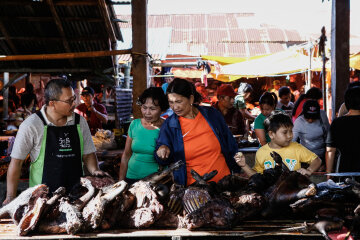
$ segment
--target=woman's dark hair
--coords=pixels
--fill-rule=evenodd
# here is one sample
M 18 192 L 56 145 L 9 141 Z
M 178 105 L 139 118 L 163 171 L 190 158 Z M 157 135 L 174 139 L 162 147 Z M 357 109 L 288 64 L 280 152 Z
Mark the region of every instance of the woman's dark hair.
M 305 97 L 308 99 L 318 100 L 322 98 L 322 93 L 321 89 L 320 89 L 316 87 L 313 87 L 311 88 L 305 93 Z
M 279 96 L 280 98 L 285 95 L 287 95 L 291 93 L 290 88 L 286 86 L 284 86 L 280 88 L 279 91 Z
M 168 85 L 168 87 L 166 92 L 166 96 L 167 95 L 171 93 L 175 93 L 183 96 L 189 99 L 192 94 L 194 97 L 194 103 L 198 104 L 201 102 L 202 98 L 200 94 L 196 91 L 194 84 L 184 79 L 176 78 Z
M 294 107 L 292 111 L 292 116 L 295 116 L 296 115 L 296 111 L 300 104 L 305 98 L 306 96 L 305 94 L 301 94 L 297 100 L 294 104 Z
M 306 98 L 307 99 L 318 100 L 322 98 L 322 94 L 321 89 L 320 89 L 316 87 L 313 87 L 309 89 L 305 94 L 301 94 L 297 100 L 294 104 L 294 107 L 292 111 L 292 116 L 295 116 L 296 114 L 297 109 L 302 101 Z
M 267 118 L 264 121 L 264 127 L 266 132 L 267 132 L 271 131 L 275 133 L 280 127 L 293 127 L 293 123 L 291 119 L 287 114 L 281 112 L 277 112 L 273 114 L 272 114 Z
M 360 87 L 358 86 L 354 86 L 356 87 L 349 88 L 346 90 L 344 98 L 345 100 L 345 105 L 348 110 L 352 109 L 353 110 L 360 110 Z
M 61 78 L 56 78 L 58 79 L 53 79 L 48 82 L 45 87 L 44 96 L 45 100 L 45 104 L 48 105 L 50 101 L 54 100 L 58 100 L 62 93 L 62 89 L 65 88 L 70 88 L 71 86 L 70 80 L 69 82 L 68 80 Z
M 143 93 L 139 96 L 137 103 L 138 105 L 142 105 L 145 104 L 147 98 L 151 98 L 154 104 L 155 105 L 160 107 L 161 111 L 166 111 L 169 107 L 168 99 L 167 98 L 162 89 L 163 88 L 157 87 L 151 87 L 146 89 L 145 89 Z
M 271 106 L 274 107 L 277 105 L 278 100 L 276 94 L 272 92 L 264 92 L 260 98 L 259 101 L 259 105 L 261 105 L 266 104 Z

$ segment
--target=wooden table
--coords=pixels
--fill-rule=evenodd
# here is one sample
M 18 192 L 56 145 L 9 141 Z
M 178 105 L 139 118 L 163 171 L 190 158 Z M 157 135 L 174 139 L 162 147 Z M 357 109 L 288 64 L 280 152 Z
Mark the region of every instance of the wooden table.
M 109 150 L 99 151 L 96 152 L 96 156 L 97 156 L 99 161 L 103 161 L 116 159 L 117 158 L 121 158 L 122 155 L 124 150 L 122 149 L 117 149 L 113 150 Z
M 82 234 L 72 235 L 63 234 L 51 235 L 37 235 L 22 237 L 16 235 L 16 226 L 9 220 L 0 220 L 0 239 L 73 239 L 77 238 L 86 239 L 110 239 L 127 238 L 146 239 L 151 238 L 156 239 L 163 238 L 161 239 L 170 238 L 174 240 L 189 239 L 243 239 L 247 238 L 258 239 L 309 239 L 313 240 L 320 239 L 324 239 L 318 232 L 302 233 L 298 231 L 275 231 L 281 229 L 301 226 L 304 221 L 280 220 L 258 221 L 247 221 L 229 230 L 202 229 L 194 231 L 190 231 L 186 229 L 144 229 L 146 230 L 128 229 L 110 230 L 108 231 Z M 259 231 L 262 231 L 262 236 L 255 236 L 255 233 L 259 233 Z

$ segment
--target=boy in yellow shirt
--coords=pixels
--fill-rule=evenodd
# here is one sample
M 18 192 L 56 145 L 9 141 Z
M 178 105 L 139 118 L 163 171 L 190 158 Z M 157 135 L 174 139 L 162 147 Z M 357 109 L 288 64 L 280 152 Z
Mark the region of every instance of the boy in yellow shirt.
M 268 117 L 264 122 L 265 129 L 271 139 L 269 143 L 263 146 L 257 151 L 255 159 L 255 167 L 252 169 L 246 164 L 244 156 L 240 154 L 236 155 L 235 159 L 237 163 L 249 177 L 256 173 L 263 173 L 264 169 L 275 168 L 275 162 L 270 153 L 274 151 L 278 153 L 282 158 L 284 164 L 288 167 L 290 171 L 297 171 L 304 175 L 309 176 L 320 167 L 321 161 L 318 156 L 297 142 L 292 142 L 293 133 L 292 132 L 293 124 L 289 116 L 283 113 L 277 113 Z M 301 168 L 301 163 L 308 163 L 309 165 L 308 169 Z

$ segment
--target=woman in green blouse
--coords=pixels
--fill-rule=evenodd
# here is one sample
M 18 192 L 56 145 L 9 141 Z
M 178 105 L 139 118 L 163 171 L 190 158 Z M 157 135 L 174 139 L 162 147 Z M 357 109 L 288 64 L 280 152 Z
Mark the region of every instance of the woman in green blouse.
M 119 175 L 119 180 L 125 180 L 129 185 L 157 171 L 159 166 L 154 158 L 154 152 L 160 128 L 164 120 L 159 116 L 169 108 L 168 101 L 162 89 L 158 87 L 150 87 L 142 93 L 137 102 L 141 107 L 142 118 L 133 120 L 130 125 L 123 155 L 122 156 Z

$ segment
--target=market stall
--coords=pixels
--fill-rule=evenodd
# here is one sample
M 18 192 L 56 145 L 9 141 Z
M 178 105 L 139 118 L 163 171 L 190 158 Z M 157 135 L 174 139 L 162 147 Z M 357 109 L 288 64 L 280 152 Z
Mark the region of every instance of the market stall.
M 290 221 L 286 220 L 268 221 L 248 221 L 230 230 L 224 230 L 204 229 L 196 231 L 190 231 L 186 229 L 178 229 L 174 230 L 164 229 L 156 229 L 136 230 L 130 229 L 114 230 L 103 232 L 86 234 L 66 235 L 36 235 L 28 237 L 20 237 L 16 235 L 16 226 L 8 220 L 1 220 L 0 225 L 0 239 L 65 239 L 127 239 L 131 238 L 142 239 L 170 239 L 174 240 L 206 238 L 207 239 L 244 239 L 248 238 L 265 239 L 310 239 L 308 240 L 324 239 L 319 233 L 315 232 L 303 233 L 299 230 L 304 226 L 303 221 Z M 269 235 L 271 232 L 271 238 Z

